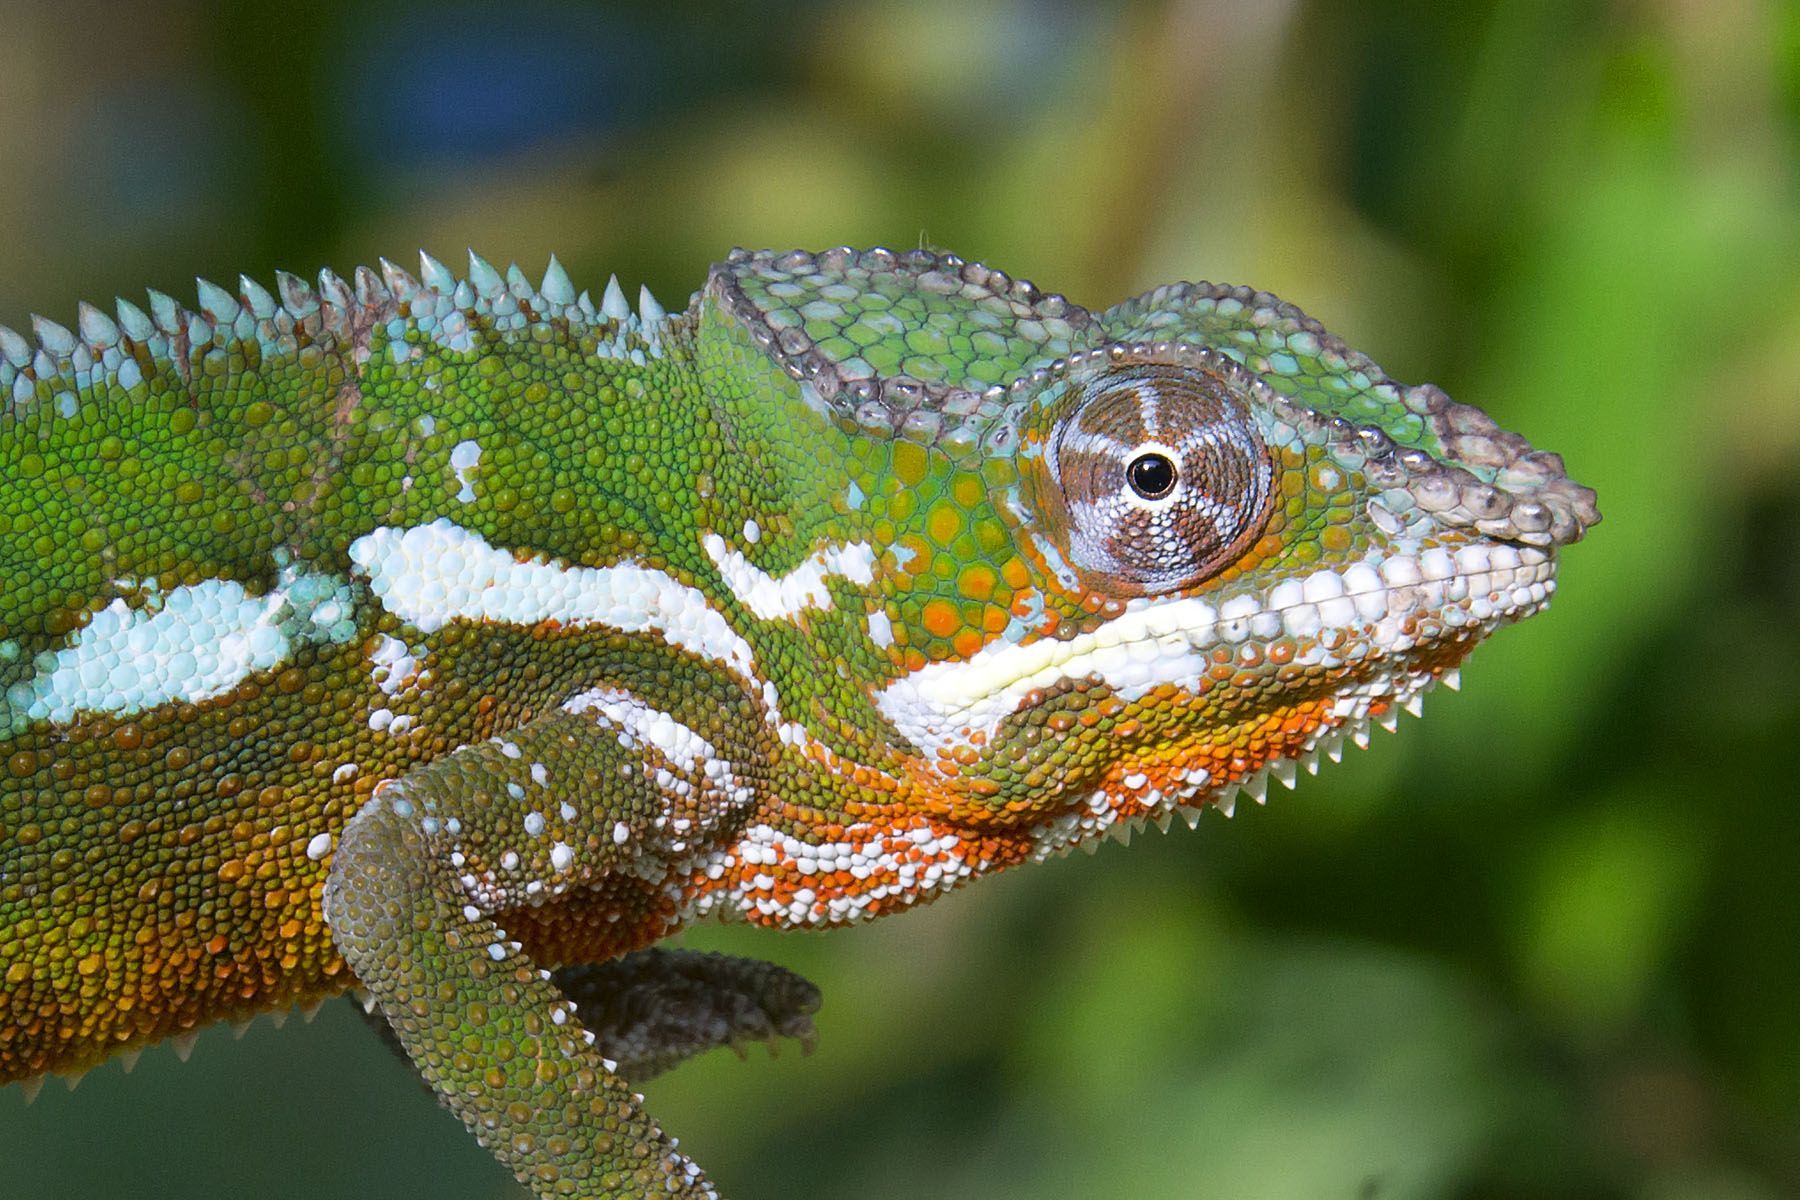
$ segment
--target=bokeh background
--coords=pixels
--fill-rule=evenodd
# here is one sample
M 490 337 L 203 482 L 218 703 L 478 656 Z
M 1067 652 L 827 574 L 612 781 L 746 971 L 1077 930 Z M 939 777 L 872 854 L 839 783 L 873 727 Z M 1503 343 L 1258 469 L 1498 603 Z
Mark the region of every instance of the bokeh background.
M 1095 306 L 1180 277 L 1250 282 L 1297 301 L 1405 381 L 1433 380 L 1553 450 L 1600 493 L 1606 524 L 1568 555 L 1555 608 L 1479 651 L 1463 691 L 1265 808 L 992 880 L 902 919 L 817 937 L 702 927 L 686 941 L 779 959 L 819 981 L 828 996 L 815 1055 L 713 1055 L 649 1086 L 653 1107 L 733 1196 L 1756 1200 L 1800 1196 L 1800 61 L 1800 8 L 1757 0 L 1077 3 L 1062 0 L 705 4 L 0 2 L 0 320 L 23 328 L 32 310 L 70 321 L 77 300 L 292 270 L 477 250 L 537 272 L 554 249 L 580 285 L 646 282 L 674 308 L 729 246 L 933 245 L 981 258 Z M 0 1197 L 516 1197 L 522 1195 L 337 1001 L 314 1024 L 208 1034 L 185 1066 L 165 1049 L 26 1106 L 0 1091 Z

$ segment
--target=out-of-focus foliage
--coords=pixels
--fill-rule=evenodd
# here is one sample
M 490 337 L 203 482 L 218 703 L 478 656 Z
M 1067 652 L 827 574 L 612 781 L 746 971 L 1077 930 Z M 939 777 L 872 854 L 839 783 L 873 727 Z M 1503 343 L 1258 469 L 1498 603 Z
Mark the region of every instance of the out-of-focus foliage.
M 543 3 L 0 3 L 0 321 L 152 285 L 185 296 L 193 271 L 223 280 L 466 247 L 539 269 L 552 249 L 588 285 L 613 270 L 677 303 L 730 245 L 941 244 L 1099 305 L 1167 279 L 1250 281 L 1297 301 L 1405 380 L 1433 380 L 1563 455 L 1600 494 L 1607 523 L 1568 555 L 1555 608 L 1477 653 L 1467 690 L 1262 811 L 988 881 L 916 915 L 819 938 L 704 927 L 687 941 L 782 959 L 826 989 L 817 1054 L 700 1061 L 649 1088 L 657 1111 L 736 1197 L 924 1196 L 1760 1200 L 1800 1194 L 1800 57 L 1800 10 L 1775 0 L 1079 4 L 1071 0 L 932 0 L 928 4 L 588 5 Z M 191 1064 L 154 1051 L 132 1077 L 103 1069 L 74 1098 L 0 1093 L 0 1196 L 514 1196 L 517 1192 L 339 1003 L 314 1027 L 204 1038 Z

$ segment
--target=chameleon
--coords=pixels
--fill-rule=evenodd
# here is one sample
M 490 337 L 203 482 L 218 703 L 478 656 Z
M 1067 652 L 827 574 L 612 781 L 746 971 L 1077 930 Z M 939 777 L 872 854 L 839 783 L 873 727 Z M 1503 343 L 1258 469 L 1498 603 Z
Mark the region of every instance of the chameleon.
M 158 292 L 0 339 L 0 1083 L 69 1076 L 158 1042 L 355 990 L 443 1104 L 537 1197 L 716 1196 L 714 1184 L 647 1112 L 633 1082 L 710 1047 L 811 1034 L 817 990 L 777 966 L 656 945 L 703 917 L 791 930 L 844 926 L 924 904 L 978 877 L 1254 798 L 1417 706 L 1487 634 L 1546 607 L 1560 554 L 1600 518 L 1561 460 L 1431 385 L 1402 385 L 1295 307 L 1251 288 L 1179 282 L 1098 311 L 948 252 L 839 249 L 730 253 L 679 313 L 609 281 L 597 302 L 553 258 L 540 282 L 472 255 L 463 279 L 436 260 L 227 289 L 201 279 L 194 308 Z

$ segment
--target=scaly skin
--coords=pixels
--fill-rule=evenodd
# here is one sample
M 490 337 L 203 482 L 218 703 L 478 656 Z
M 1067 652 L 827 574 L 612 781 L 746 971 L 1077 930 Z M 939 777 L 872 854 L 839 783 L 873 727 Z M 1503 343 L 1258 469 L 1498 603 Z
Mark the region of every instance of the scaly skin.
M 649 1072 L 714 1044 L 809 1030 L 812 989 L 777 969 L 733 959 L 640 951 L 704 914 L 791 928 L 849 923 L 921 903 L 979 875 L 1262 789 L 1449 677 L 1480 637 L 1546 603 L 1558 550 L 1599 518 L 1559 462 L 1430 387 L 1402 388 L 1290 306 L 1249 290 L 1177 284 L 1096 314 L 952 255 L 733 253 L 681 315 L 577 295 L 555 263 L 539 288 L 475 259 L 464 283 L 427 258 L 419 280 L 395 268 L 230 294 L 203 283 L 198 314 L 153 294 L 151 310 L 83 308 L 77 333 L 40 321 L 35 344 L 0 330 L 0 1083 L 82 1070 L 117 1052 L 362 985 L 429 1085 L 540 1197 L 714 1194 L 643 1110 L 618 1066 Z

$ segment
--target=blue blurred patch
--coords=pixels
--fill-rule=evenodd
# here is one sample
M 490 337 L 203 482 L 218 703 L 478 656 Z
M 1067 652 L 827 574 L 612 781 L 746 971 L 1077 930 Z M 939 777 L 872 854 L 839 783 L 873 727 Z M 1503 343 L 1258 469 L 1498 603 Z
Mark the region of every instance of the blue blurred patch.
M 342 97 L 341 122 L 356 152 L 387 167 L 425 160 L 502 157 L 536 145 L 601 140 L 692 102 L 677 86 L 668 33 L 631 8 L 541 3 L 416 5 L 368 16 L 375 26 L 356 38 L 333 93 Z

